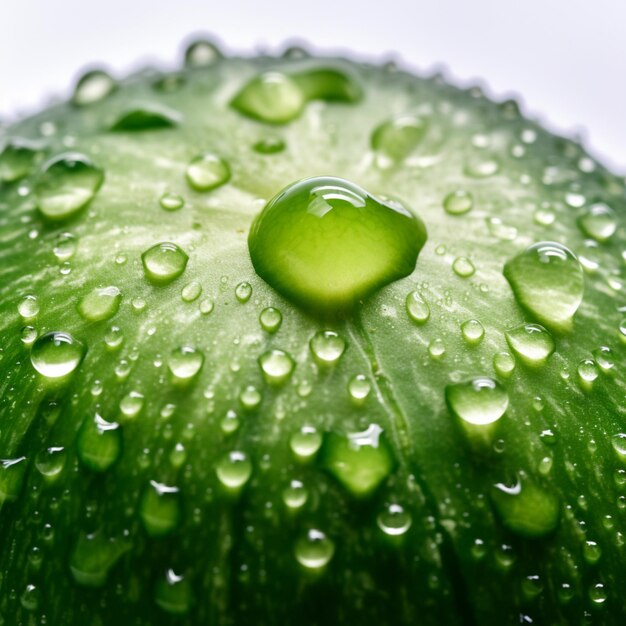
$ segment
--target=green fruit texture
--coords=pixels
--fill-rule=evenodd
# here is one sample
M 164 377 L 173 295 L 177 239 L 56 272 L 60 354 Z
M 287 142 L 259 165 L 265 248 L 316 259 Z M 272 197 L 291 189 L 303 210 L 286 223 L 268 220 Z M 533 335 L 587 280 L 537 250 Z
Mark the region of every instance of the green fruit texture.
M 309 56 L 297 48 L 276 57 L 226 58 L 208 41 L 197 41 L 187 50 L 184 68 L 171 72 L 143 71 L 119 81 L 100 69 L 83 75 L 70 100 L 0 130 L 0 623 L 4 626 L 237 626 L 623 624 L 626 617 L 626 300 L 626 185 L 575 142 L 554 135 L 523 115 L 515 101 L 493 102 L 479 88 L 459 89 L 438 76 L 417 77 L 393 67 Z

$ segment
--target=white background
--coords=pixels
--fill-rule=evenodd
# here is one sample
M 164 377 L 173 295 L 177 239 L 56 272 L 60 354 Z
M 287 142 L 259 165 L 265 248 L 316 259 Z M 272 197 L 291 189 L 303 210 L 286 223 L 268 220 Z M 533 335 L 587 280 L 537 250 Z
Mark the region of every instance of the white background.
M 399 59 L 404 65 L 426 71 L 444 65 L 449 76 L 465 84 L 481 81 L 495 97 L 521 93 L 526 113 L 540 117 L 552 127 L 571 136 L 582 133 L 586 146 L 606 163 L 626 175 L 626 3 L 622 0 L 435 0 L 310 0 L 304 4 L 295 0 L 228 0 L 214 1 L 163 0 L 0 0 L 0 117 L 6 119 L 35 110 L 53 96 L 65 96 L 83 66 L 103 62 L 118 76 L 150 60 L 170 67 L 181 61 L 182 43 L 193 33 L 214 33 L 228 53 L 251 53 L 260 48 L 279 52 L 287 41 L 307 41 L 311 50 L 344 51 L 372 60 Z

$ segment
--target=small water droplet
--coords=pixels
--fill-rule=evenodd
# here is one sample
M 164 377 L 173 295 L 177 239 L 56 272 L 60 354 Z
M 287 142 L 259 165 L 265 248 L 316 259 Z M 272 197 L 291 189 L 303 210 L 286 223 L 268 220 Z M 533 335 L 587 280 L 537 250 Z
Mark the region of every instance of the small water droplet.
M 371 384 L 365 375 L 359 374 L 351 378 L 348 384 L 348 392 L 353 402 L 357 404 L 362 404 L 370 394 L 371 388 Z
M 27 467 L 26 457 L 8 459 L 0 459 L 0 505 L 6 502 L 12 502 L 17 500 L 21 492 L 22 487 Z
M 200 313 L 203 315 L 208 315 L 213 311 L 214 307 L 214 303 L 210 298 L 205 298 L 200 302 L 199 307 Z
M 282 324 L 282 316 L 281 311 L 273 307 L 266 307 L 260 312 L 259 321 L 263 330 L 269 333 L 276 333 Z
M 32 612 L 37 610 L 39 606 L 41 595 L 39 588 L 32 584 L 28 584 L 24 590 L 20 597 L 20 603 L 23 608 L 27 611 Z
M 231 175 L 230 167 L 226 161 L 216 155 L 207 153 L 196 157 L 189 164 L 186 171 L 186 177 L 187 181 L 192 188 L 197 191 L 207 191 L 212 190 L 225 184 L 230 179 Z
M 470 259 L 462 256 L 455 259 L 452 265 L 453 270 L 458 276 L 463 278 L 467 278 L 471 276 L 475 273 L 475 267 Z
M 32 295 L 27 295 L 20 301 L 17 308 L 19 314 L 24 320 L 28 320 L 34 318 L 39 314 L 40 308 L 38 300 L 36 296 Z
M 399 536 L 403 535 L 408 531 L 412 524 L 412 516 L 400 505 L 395 503 L 386 507 L 377 517 L 377 523 L 380 529 L 386 534 L 390 536 Z
M 74 372 L 83 358 L 85 350 L 83 344 L 76 340 L 69 333 L 54 331 L 45 334 L 38 338 L 32 346 L 30 358 L 33 366 L 38 373 L 47 378 L 61 378 Z
M 82 425 L 77 438 L 77 447 L 78 457 L 83 465 L 96 472 L 105 472 L 119 459 L 122 451 L 122 440 L 121 429 L 118 423 L 106 421 L 97 412 L 94 417 L 85 419 Z
M 151 480 L 149 486 L 144 490 L 140 505 L 140 518 L 147 533 L 152 537 L 163 537 L 173 532 L 180 523 L 181 514 L 178 488 Z
M 75 235 L 65 231 L 57 236 L 53 249 L 53 253 L 57 260 L 61 262 L 69 261 L 75 254 L 78 246 L 78 241 Z
M 37 159 L 38 153 L 34 146 L 20 140 L 11 140 L 5 146 L 0 155 L 0 181 L 11 183 L 19 180 L 29 175 Z
M 612 444 L 614 449 L 618 456 L 621 461 L 626 462 L 626 433 L 619 433 L 614 435 L 612 439 Z
M 248 302 L 252 294 L 252 286 L 247 282 L 242 282 L 237 285 L 235 289 L 235 295 L 237 299 L 240 303 L 244 303 Z
M 286 145 L 282 138 L 275 137 L 268 137 L 260 140 L 253 145 L 254 151 L 260 154 L 267 155 L 276 154 L 284 151 Z
M 455 415 L 468 424 L 479 426 L 489 425 L 498 421 L 504 414 L 508 406 L 509 400 L 507 392 L 501 384 L 491 378 L 479 377 L 465 382 L 448 385 L 445 390 L 446 400 L 451 410 Z
M 204 68 L 213 65 L 223 57 L 222 53 L 214 42 L 204 39 L 200 39 L 190 43 L 185 51 L 184 58 L 185 66 L 193 68 Z
M 75 581 L 82 586 L 97 588 L 105 585 L 109 572 L 118 561 L 132 547 L 127 541 L 112 537 L 108 537 L 101 532 L 80 535 L 70 557 L 70 569 Z
M 422 222 L 397 203 L 383 203 L 349 181 L 335 178 L 310 178 L 288 186 L 269 202 L 253 223 L 248 241 L 251 258 L 257 273 L 285 296 L 311 309 L 337 312 L 348 308 L 377 289 L 412 272 L 418 255 L 427 237 Z
M 142 105 L 131 108 L 121 113 L 121 114 L 110 127 L 110 130 L 114 132 L 138 132 L 159 130 L 172 128 L 180 123 L 181 117 L 179 113 L 162 105 L 154 103 L 147 103 Z
M 612 349 L 606 346 L 602 346 L 592 352 L 594 359 L 596 363 L 604 373 L 611 371 L 615 365 L 613 355 Z
M 418 324 L 424 324 L 430 317 L 430 307 L 418 291 L 412 291 L 407 296 L 405 301 L 407 313 L 411 320 L 412 320 Z
M 589 596 L 591 600 L 594 604 L 599 605 L 603 604 L 607 599 L 608 595 L 606 591 L 605 585 L 600 583 L 596 583 L 591 587 L 589 592 Z
M 290 437 L 290 447 L 296 457 L 305 460 L 309 460 L 317 453 L 321 446 L 322 442 L 322 435 L 312 426 L 304 426 Z
M 434 359 L 439 359 L 443 358 L 446 352 L 446 348 L 444 343 L 441 338 L 435 338 L 429 343 L 428 348 L 428 352 L 430 357 Z
M 333 557 L 335 549 L 334 542 L 322 531 L 315 529 L 309 529 L 306 534 L 297 540 L 295 547 L 295 556 L 298 562 L 305 568 L 315 570 L 325 567 Z
M 284 383 L 291 375 L 295 366 L 295 362 L 291 356 L 282 350 L 273 349 L 264 353 L 260 356 L 258 361 L 263 375 L 267 383 L 274 385 L 278 385 Z
M 308 499 L 308 492 L 301 481 L 297 480 L 291 480 L 288 487 L 283 490 L 283 501 L 288 508 L 295 510 L 302 508 L 306 503 Z
M 613 236 L 617 229 L 617 220 L 614 211 L 607 205 L 602 203 L 598 203 L 590 206 L 586 214 L 578 219 L 578 224 L 583 233 L 587 236 L 601 243 L 607 241 Z
M 35 465 L 38 471 L 46 478 L 47 482 L 54 482 L 60 475 L 65 465 L 67 455 L 64 448 L 56 446 L 57 447 L 48 447 L 38 454 L 35 461 Z
M 47 161 L 42 167 L 34 186 L 34 191 L 38 208 L 45 218 L 52 220 L 65 220 L 74 215 L 88 204 L 94 197 L 104 181 L 104 172 L 97 167 L 84 155 L 77 153 L 63 153 Z
M 471 319 L 466 321 L 461 324 L 461 330 L 463 338 L 466 342 L 472 345 L 475 345 L 481 342 L 484 337 L 484 328 L 478 320 Z
M 331 365 L 337 362 L 344 352 L 346 348 L 346 343 L 344 339 L 335 332 L 326 330 L 317 332 L 311 339 L 309 345 L 312 353 L 317 363 L 321 365 Z
M 424 119 L 414 115 L 404 115 L 384 122 L 375 129 L 371 137 L 371 145 L 374 150 L 392 161 L 399 162 L 407 158 L 421 142 L 427 130 L 427 124 Z
M 136 391 L 131 391 L 121 399 L 119 407 L 122 414 L 127 420 L 134 419 L 139 414 L 143 407 L 144 403 L 144 395 Z
M 106 333 L 104 337 L 105 343 L 109 349 L 114 350 L 118 348 L 122 345 L 124 339 L 123 334 L 121 330 L 118 326 L 112 326 Z
M 95 288 L 80 299 L 77 309 L 79 313 L 85 320 L 93 322 L 107 320 L 111 318 L 118 312 L 122 297 L 120 290 L 114 286 L 107 286 L 109 287 Z
M 602 555 L 602 551 L 600 547 L 596 541 L 586 540 L 583 546 L 583 556 L 585 560 L 588 564 L 593 565 L 597 563 L 600 559 Z
M 184 576 L 176 574 L 173 569 L 168 569 L 164 577 L 159 579 L 156 584 L 154 594 L 154 600 L 158 607 L 164 611 L 173 615 L 181 616 L 187 614 L 191 608 L 193 599 L 191 586 L 188 580 Z
M 555 345 L 554 340 L 551 335 L 544 327 L 537 324 L 525 324 L 505 332 L 506 340 L 513 352 L 523 361 L 528 365 L 537 366 L 543 365 L 547 360 L 555 351 Z
M 544 323 L 562 329 L 568 329 L 571 325 L 573 317 L 582 301 L 584 286 L 583 270 L 576 256 L 566 246 L 553 242 L 542 242 L 530 246 L 505 264 L 503 274 L 510 284 L 519 304 Z
M 163 242 L 155 245 L 144 252 L 141 257 L 145 274 L 148 279 L 155 284 L 166 284 L 178 278 L 185 270 L 188 260 L 188 256 L 180 247 L 173 243 L 169 242 Z
M 37 329 L 33 326 L 27 325 L 21 329 L 20 337 L 23 343 L 27 345 L 30 345 L 37 339 L 38 333 Z
M 184 286 L 181 292 L 181 297 L 183 301 L 189 303 L 194 301 L 200 296 L 202 291 L 202 287 L 200 283 L 196 281 L 192 281 Z
M 443 205 L 445 212 L 451 215 L 461 215 L 467 213 L 473 208 L 474 202 L 472 194 L 464 190 L 460 189 L 450 193 L 444 198 Z
M 218 463 L 216 467 L 216 471 L 219 481 L 226 487 L 233 490 L 237 490 L 243 487 L 247 483 L 251 476 L 252 472 L 252 465 L 245 452 L 233 451 L 225 455 Z
M 243 408 L 247 410 L 253 410 L 257 408 L 260 404 L 262 400 L 262 395 L 256 387 L 249 385 L 243 389 L 239 396 L 239 400 Z
M 170 192 L 165 192 L 161 197 L 159 201 L 160 206 L 165 210 L 170 212 L 179 210 L 179 209 L 183 208 L 185 203 L 184 199 L 181 195 Z
M 590 389 L 594 381 L 598 378 L 599 374 L 598 367 L 593 359 L 584 359 L 577 365 L 577 371 L 581 385 L 584 389 Z
M 168 365 L 169 370 L 174 377 L 180 381 L 187 381 L 196 376 L 202 367 L 204 362 L 204 354 L 199 350 L 190 346 L 182 346 L 173 350 L 170 354 Z
M 494 158 L 487 158 L 480 156 L 482 157 L 473 158 L 465 165 L 464 170 L 465 175 L 471 178 L 486 178 L 495 175 L 500 170 L 500 163 Z
M 116 87 L 116 82 L 105 70 L 95 69 L 87 72 L 80 77 L 75 87 L 72 99 L 73 103 L 78 106 L 83 106 L 92 104 L 101 101 L 114 91 Z

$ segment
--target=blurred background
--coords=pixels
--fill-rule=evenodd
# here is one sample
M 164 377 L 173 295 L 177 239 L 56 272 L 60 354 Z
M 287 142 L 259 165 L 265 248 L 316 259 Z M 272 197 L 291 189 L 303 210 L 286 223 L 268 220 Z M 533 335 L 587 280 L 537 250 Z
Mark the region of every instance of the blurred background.
M 425 72 L 442 69 L 448 77 L 464 85 L 480 82 L 493 97 L 520 96 L 525 114 L 540 118 L 556 131 L 570 136 L 582 136 L 586 147 L 603 162 L 626 176 L 626 2 L 615 0 L 429 0 L 388 0 L 374 3 L 369 0 L 316 0 L 304 3 L 293 0 L 242 1 L 140 0 L 2 0 L 0 31 L 0 119 L 10 119 L 33 111 L 54 97 L 65 97 L 84 66 L 103 65 L 118 77 L 149 62 L 171 67 L 181 62 L 184 43 L 196 35 L 211 34 L 228 54 L 251 54 L 258 50 L 279 54 L 287 44 L 297 43 L 319 53 L 347 53 L 375 62 L 396 59 L 402 66 Z

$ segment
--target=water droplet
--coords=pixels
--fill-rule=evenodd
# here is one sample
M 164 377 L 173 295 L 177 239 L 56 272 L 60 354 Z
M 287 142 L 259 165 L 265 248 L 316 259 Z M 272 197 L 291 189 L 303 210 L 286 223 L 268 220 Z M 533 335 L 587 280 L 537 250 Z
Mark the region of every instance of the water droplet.
M 517 534 L 529 537 L 542 537 L 555 530 L 559 522 L 560 508 L 558 500 L 555 496 L 536 485 L 520 475 L 514 485 L 497 484 L 492 488 L 491 497 L 495 507 L 504 525 Z
M 239 396 L 239 400 L 243 408 L 247 410 L 253 410 L 257 408 L 260 404 L 262 400 L 262 395 L 256 387 L 249 385 L 243 389 Z
M 317 453 L 321 446 L 322 442 L 322 435 L 312 426 L 305 425 L 297 432 L 292 435 L 290 439 L 290 448 L 297 457 L 303 460 L 309 460 Z
M 345 180 L 334 178 L 310 178 L 288 186 L 266 205 L 253 224 L 248 241 L 252 262 L 258 274 L 285 296 L 312 309 L 335 312 L 347 308 L 379 288 L 412 272 L 418 255 L 427 237 L 422 222 L 396 203 L 384 204 L 359 187 Z
M 269 333 L 275 333 L 280 327 L 282 323 L 282 316 L 281 311 L 273 307 L 266 307 L 260 312 L 259 321 L 263 330 Z
M 504 378 L 508 378 L 513 372 L 515 368 L 515 360 L 511 354 L 507 352 L 501 352 L 494 355 L 493 362 L 494 369 L 498 375 Z
M 607 599 L 608 595 L 604 585 L 600 583 L 595 583 L 591 588 L 589 592 L 589 596 L 591 600 L 594 604 L 599 605 L 603 604 Z
M 134 419 L 142 409 L 144 404 L 144 395 L 136 391 L 131 391 L 121 399 L 119 407 L 122 414 L 127 420 Z
M 54 331 L 43 335 L 36 340 L 32 347 L 30 356 L 32 365 L 38 373 L 47 378 L 60 378 L 71 374 L 79 365 L 84 355 L 85 350 L 83 344 L 76 340 L 69 333 Z
M 170 354 L 168 365 L 169 370 L 174 377 L 181 381 L 187 381 L 196 376 L 202 367 L 204 362 L 204 354 L 199 350 L 190 346 L 183 346 L 173 350 Z
M 232 451 L 224 456 L 218 463 L 216 467 L 217 476 L 220 482 L 226 487 L 233 490 L 237 490 L 244 486 L 250 478 L 252 473 L 252 464 L 245 453 L 238 451 Z
M 348 392 L 353 402 L 357 404 L 362 404 L 369 395 L 371 390 L 371 384 L 365 375 L 359 374 L 351 378 L 348 384 Z
M 582 301 L 584 286 L 583 270 L 576 256 L 566 246 L 553 242 L 542 242 L 530 246 L 505 264 L 503 274 L 510 284 L 519 304 L 547 325 L 566 330 L 571 327 L 572 319 Z
M 619 433 L 614 435 L 612 439 L 612 444 L 614 449 L 618 456 L 621 461 L 626 462 L 626 433 Z
M 179 124 L 181 117 L 179 113 L 164 106 L 150 103 L 134 107 L 122 113 L 110 127 L 110 130 L 116 132 L 138 132 L 172 128 Z
M 99 531 L 88 535 L 80 534 L 70 558 L 70 570 L 76 582 L 81 585 L 95 588 L 104 586 L 110 571 L 119 560 L 132 546 L 127 542 L 116 538 L 109 538 Z
M 117 422 L 108 422 L 97 413 L 94 417 L 85 419 L 78 434 L 77 443 L 78 458 L 88 468 L 96 472 L 106 472 L 119 458 L 122 451 L 122 441 L 121 428 Z
M 599 372 L 595 361 L 591 359 L 584 359 L 578 364 L 577 371 L 582 388 L 590 389 L 594 381 L 598 378 Z
M 64 220 L 74 215 L 88 204 L 94 197 L 104 181 L 104 172 L 97 167 L 84 155 L 77 153 L 63 153 L 47 161 L 42 167 L 34 186 L 34 191 L 38 208 L 45 218 L 52 220 Z
M 380 529 L 386 534 L 392 536 L 399 536 L 404 534 L 408 531 L 412 524 L 412 516 L 400 504 L 391 504 L 384 509 L 377 517 L 377 523 Z
M 371 494 L 391 472 L 394 468 L 395 463 L 392 452 L 380 426 L 372 424 L 364 431 L 342 435 L 332 432 L 326 434 L 322 454 L 322 465 L 352 494 L 359 497 L 365 497 Z
M 258 362 L 266 382 L 273 385 L 278 385 L 284 383 L 291 375 L 295 366 L 295 362 L 291 356 L 282 350 L 273 349 L 262 354 L 259 358 Z
M 471 276 L 475 273 L 475 267 L 470 259 L 461 256 L 456 258 L 453 263 L 452 267 L 454 272 L 459 276 L 463 278 L 467 278 Z
M 205 39 L 201 39 L 191 43 L 187 48 L 185 52 L 184 59 L 185 66 L 195 68 L 207 67 L 213 65 L 223 57 L 221 52 L 215 43 Z
M 124 338 L 122 332 L 120 328 L 116 326 L 112 326 L 106 333 L 104 337 L 105 343 L 110 350 L 115 350 L 121 346 Z
M 25 610 L 30 612 L 35 611 L 38 609 L 41 597 L 41 594 L 39 588 L 32 584 L 28 584 L 24 590 L 20 597 L 20 604 Z
M 165 192 L 161 197 L 159 201 L 161 208 L 167 211 L 176 211 L 184 207 L 185 202 L 183 197 L 181 195 L 169 192 Z
M 472 345 L 475 345 L 481 342 L 484 337 L 484 328 L 478 320 L 471 319 L 466 321 L 461 324 L 461 330 L 463 338 L 466 342 Z
M 585 560 L 588 564 L 593 565 L 597 563 L 600 559 L 602 555 L 602 551 L 600 547 L 597 542 L 590 540 L 586 540 L 583 546 L 583 556 Z
M 505 332 L 507 342 L 514 353 L 517 356 L 528 365 L 537 366 L 544 364 L 547 360 L 555 351 L 555 344 L 551 335 L 544 327 L 537 324 L 525 324 Z
M 297 560 L 303 567 L 314 570 L 322 568 L 328 564 L 333 557 L 335 549 L 334 542 L 322 531 L 315 529 L 309 529 L 306 534 L 297 540 L 295 547 L 295 556 Z
M 578 219 L 578 224 L 583 233 L 587 236 L 601 243 L 606 241 L 612 237 L 617 229 L 617 220 L 614 211 L 607 205 L 602 203 L 598 203 L 590 206 L 586 214 Z
M 507 392 L 501 384 L 491 378 L 479 377 L 465 382 L 448 385 L 445 389 L 446 400 L 451 410 L 455 415 L 468 424 L 482 426 L 495 423 L 503 416 L 508 406 L 509 400 Z
M 184 615 L 188 613 L 192 605 L 192 591 L 191 586 L 185 577 L 177 574 L 173 569 L 168 569 L 164 578 L 159 579 L 155 587 L 154 596 L 155 602 L 159 608 L 168 613 L 175 615 Z
M 235 289 L 235 295 L 237 299 L 240 303 L 244 303 L 248 301 L 252 294 L 252 286 L 247 282 L 242 282 L 237 285 Z
M 592 352 L 594 359 L 596 363 L 604 373 L 609 372 L 615 365 L 613 357 L 613 352 L 609 347 L 605 346 L 601 346 Z
M 93 322 L 107 320 L 114 316 L 118 311 L 122 297 L 120 290 L 114 286 L 99 288 L 95 288 L 83 297 L 78 304 L 78 311 L 84 319 Z
M 0 154 L 0 181 L 11 183 L 21 179 L 29 174 L 34 166 L 37 159 L 38 153 L 35 147 L 23 141 L 13 140 L 7 143 Z
M 416 291 L 412 291 L 407 295 L 405 304 L 408 316 L 412 320 L 418 324 L 424 324 L 430 318 L 430 308 L 427 302 L 423 298 L 420 293 Z
M 17 308 L 19 314 L 22 318 L 26 320 L 34 318 L 39 314 L 40 308 L 39 303 L 35 295 L 27 295 L 20 301 Z
M 200 296 L 202 291 L 202 287 L 200 283 L 196 281 L 192 281 L 183 287 L 181 293 L 181 297 L 183 301 L 189 303 L 194 301 Z
M 78 241 L 76 237 L 70 233 L 65 232 L 58 235 L 55 241 L 53 253 L 57 260 L 61 262 L 67 261 L 75 255 L 78 245 Z
M 83 106 L 102 101 L 106 97 L 116 89 L 116 81 L 105 71 L 97 69 L 89 71 L 81 76 L 75 87 L 72 99 L 73 103 L 78 106 Z
M 45 478 L 50 483 L 55 481 L 60 475 L 65 465 L 67 455 L 63 447 L 48 447 L 37 455 L 35 462 L 36 468 Z
M 479 158 L 475 158 L 471 160 L 465 165 L 464 170 L 465 175 L 471 178 L 486 178 L 496 174 L 500 168 L 499 162 L 494 158 L 487 158 L 481 157 Z
M 488 228 L 490 234 L 495 237 L 504 241 L 513 241 L 517 236 L 518 232 L 516 228 L 506 224 L 498 217 L 490 217 L 486 220 Z
M 199 307 L 200 313 L 203 315 L 208 315 L 213 311 L 214 307 L 214 303 L 210 298 L 205 298 L 200 302 Z
M 173 243 L 169 242 L 163 242 L 155 245 L 143 253 L 141 257 L 144 270 L 146 277 L 153 283 L 162 285 L 171 282 L 180 276 L 185 270 L 188 260 L 188 256 L 180 247 Z
M 186 171 L 186 177 L 187 181 L 192 188 L 197 191 L 208 191 L 224 185 L 230 179 L 231 175 L 230 167 L 226 161 L 219 157 L 213 154 L 204 154 L 194 158 L 189 164 Z
M 20 337 L 23 343 L 27 345 L 30 345 L 37 339 L 38 333 L 37 329 L 32 326 L 28 325 L 21 329 Z
M 346 348 L 346 343 L 344 339 L 335 332 L 326 330 L 317 332 L 311 339 L 309 345 L 312 353 L 317 363 L 321 365 L 331 365 L 337 362 L 344 352 Z
M 149 486 L 144 490 L 140 505 L 140 517 L 146 532 L 152 537 L 163 537 L 173 532 L 179 525 L 181 514 L 178 488 L 151 480 Z
M 22 487 L 27 467 L 26 457 L 21 457 L 17 458 L 0 460 L 0 505 L 6 502 L 12 502 L 17 500 L 20 494 Z
M 288 508 L 296 510 L 302 508 L 306 503 L 308 499 L 308 493 L 302 482 L 298 480 L 291 480 L 289 486 L 283 490 L 283 501 Z
M 286 144 L 282 139 L 277 137 L 267 137 L 256 142 L 253 146 L 254 151 L 260 154 L 268 155 L 280 153 L 285 150 Z
M 542 593 L 544 589 L 544 585 L 541 579 L 538 575 L 530 575 L 522 578 L 521 589 L 523 594 L 526 598 L 530 600 L 537 597 Z M 523 620 L 527 623 L 528 623 L 528 620 Z
M 430 357 L 434 359 L 439 359 L 444 357 L 446 350 L 445 344 L 441 338 L 436 338 L 429 342 L 428 348 L 428 352 Z
M 384 122 L 373 131 L 371 138 L 371 145 L 374 150 L 392 161 L 401 162 L 408 157 L 421 142 L 427 129 L 427 124 L 424 119 L 414 115 L 404 115 Z
M 445 212 L 451 215 L 461 215 L 470 211 L 473 207 L 474 202 L 472 194 L 464 190 L 460 189 L 450 193 L 444 198 L 443 205 Z

